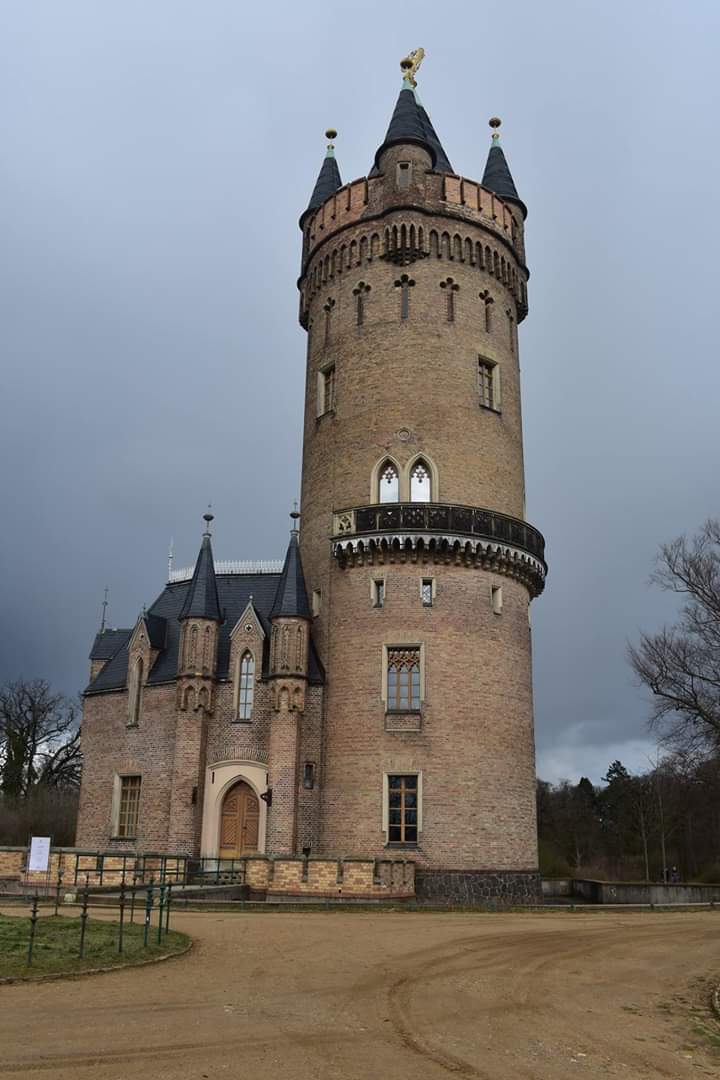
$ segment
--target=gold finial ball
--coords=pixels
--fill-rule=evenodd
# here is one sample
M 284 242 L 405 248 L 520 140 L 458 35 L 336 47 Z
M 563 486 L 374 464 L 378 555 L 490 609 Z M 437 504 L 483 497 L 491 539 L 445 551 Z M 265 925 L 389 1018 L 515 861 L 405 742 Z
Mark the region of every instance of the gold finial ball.
M 496 129 L 500 127 L 502 122 L 500 118 L 496 117 L 491 117 L 488 122 L 491 128 Z
M 325 131 L 325 137 L 331 140 L 335 139 L 339 133 L 334 129 L 330 128 Z

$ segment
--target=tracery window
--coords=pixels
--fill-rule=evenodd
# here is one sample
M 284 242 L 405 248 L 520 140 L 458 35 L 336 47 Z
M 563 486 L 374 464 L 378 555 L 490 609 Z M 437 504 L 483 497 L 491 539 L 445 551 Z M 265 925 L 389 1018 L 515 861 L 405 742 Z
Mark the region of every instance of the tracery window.
M 238 720 L 251 720 L 254 700 L 255 668 L 254 656 L 247 650 L 241 657 L 239 668 Z
M 387 651 L 387 706 L 389 710 L 402 711 L 416 710 L 420 708 L 421 695 L 420 690 L 420 648 L 416 646 L 404 646 L 400 647 L 389 647 Z
M 379 484 L 378 499 L 380 503 L 398 502 L 399 498 L 399 476 L 397 468 L 392 462 L 388 461 L 382 466 L 379 476 Z
M 432 497 L 431 475 L 428 466 L 423 460 L 419 460 L 415 464 L 412 469 L 410 476 L 410 500 L 413 502 L 430 502 Z

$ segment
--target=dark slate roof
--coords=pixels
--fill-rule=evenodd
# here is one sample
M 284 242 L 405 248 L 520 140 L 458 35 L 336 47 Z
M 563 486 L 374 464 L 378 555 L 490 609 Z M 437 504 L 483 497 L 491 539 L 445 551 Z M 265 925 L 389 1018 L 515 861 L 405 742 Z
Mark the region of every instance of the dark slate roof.
M 378 162 L 383 151 L 389 147 L 409 143 L 419 145 L 427 149 L 431 156 L 434 170 L 440 172 L 454 173 L 452 167 L 425 109 L 419 102 L 415 91 L 404 83 L 399 95 L 384 141 L 376 152 L 374 165 L 370 172 L 370 177 L 379 175 Z
M 300 219 L 299 223 L 301 228 L 307 215 L 319 207 L 336 191 L 342 186 L 341 176 L 337 162 L 331 150 L 323 161 L 318 177 L 307 207 Z
M 208 619 L 220 622 L 222 618 L 220 611 L 212 551 L 209 533 L 203 536 L 201 547 L 195 567 L 193 577 L 182 609 L 179 615 L 179 619 L 196 618 Z
M 264 677 L 268 674 L 269 664 L 270 613 L 273 607 L 282 575 L 276 574 L 218 574 L 216 579 L 220 608 L 224 615 L 224 620 L 219 629 L 217 676 L 225 679 L 229 673 L 230 635 L 252 596 L 254 607 L 266 634 L 262 669 Z M 179 616 L 191 587 L 191 581 L 168 584 L 149 610 L 148 615 L 161 617 L 166 623 L 166 642 L 149 674 L 148 685 L 154 685 L 174 680 L 177 674 L 180 631 Z M 126 631 L 127 638 L 87 689 L 86 693 L 123 689 L 126 685 L 128 660 L 128 644 L 132 631 Z M 308 677 L 312 684 L 324 683 L 324 672 L 311 640 Z
M 271 618 L 278 616 L 291 616 L 307 618 L 311 617 L 307 598 L 307 594 L 301 560 L 297 532 L 292 532 L 285 560 L 271 614 Z
M 94 641 L 89 658 L 91 660 L 108 660 L 112 658 L 121 646 L 127 643 L 132 633 L 132 629 L 117 629 L 113 628 L 102 631 L 97 634 Z
M 504 154 L 499 142 L 494 142 L 490 149 L 482 180 L 482 186 L 497 194 L 500 198 L 514 202 L 521 208 L 524 217 L 527 217 L 527 208 L 520 198 L 517 191 Z
M 144 616 L 144 621 L 148 631 L 149 643 L 153 649 L 163 649 L 166 643 L 167 623 L 165 619 L 157 615 L 148 612 Z

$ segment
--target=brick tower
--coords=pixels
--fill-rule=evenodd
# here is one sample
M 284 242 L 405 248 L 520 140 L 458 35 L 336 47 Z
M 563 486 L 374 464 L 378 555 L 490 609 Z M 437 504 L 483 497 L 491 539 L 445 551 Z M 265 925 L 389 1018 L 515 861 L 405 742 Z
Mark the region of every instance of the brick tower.
M 544 539 L 524 518 L 524 480 L 517 326 L 527 314 L 524 205 L 519 198 L 495 129 L 482 183 L 455 174 L 416 90 L 420 50 L 402 62 L 403 84 L 389 127 L 368 176 L 343 186 L 331 142 L 310 202 L 300 221 L 303 234 L 300 321 L 308 334 L 300 547 L 313 618 L 312 637 L 327 675 L 320 768 L 320 827 L 314 854 L 386 857 L 391 849 L 418 863 L 418 896 L 472 901 L 497 896 L 521 902 L 535 897 L 538 890 L 529 602 L 544 588 Z

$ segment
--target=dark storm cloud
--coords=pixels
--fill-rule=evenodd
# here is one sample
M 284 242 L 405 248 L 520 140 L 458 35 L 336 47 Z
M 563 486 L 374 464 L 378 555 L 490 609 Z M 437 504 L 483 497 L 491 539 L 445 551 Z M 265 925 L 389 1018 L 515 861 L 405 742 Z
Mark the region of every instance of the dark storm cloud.
M 624 663 L 625 640 L 672 613 L 665 600 L 646 587 L 656 545 L 717 512 L 717 407 L 719 384 L 714 328 L 718 153 L 713 136 L 719 99 L 714 50 L 719 20 L 716 5 L 561 3 L 484 6 L 461 2 L 450 21 L 424 1 L 408 9 L 370 1 L 352 22 L 336 5 L 280 3 L 261 10 L 227 0 L 204 4 L 161 1 L 115 5 L 39 2 L 5 6 L 0 52 L 2 429 L 3 509 L 0 676 L 41 675 L 71 693 L 82 686 L 104 586 L 109 584 L 111 623 L 127 626 L 163 586 L 168 540 L 174 534 L 179 566 L 194 560 L 204 505 L 214 502 L 217 557 L 280 557 L 285 547 L 288 510 L 298 489 L 305 343 L 296 322 L 299 233 L 296 226 L 321 162 L 325 126 L 339 127 L 338 158 L 346 181 L 367 172 L 398 93 L 398 58 L 420 43 L 428 50 L 419 88 L 451 159 L 462 175 L 481 176 L 488 143 L 487 116 L 503 116 L 503 143 L 521 194 L 529 207 L 530 316 L 521 329 L 529 518 L 546 532 L 551 572 L 546 593 L 533 607 L 537 738 L 542 776 L 601 775 L 614 756 L 639 769 L 652 749 L 644 727 L 646 705 Z

